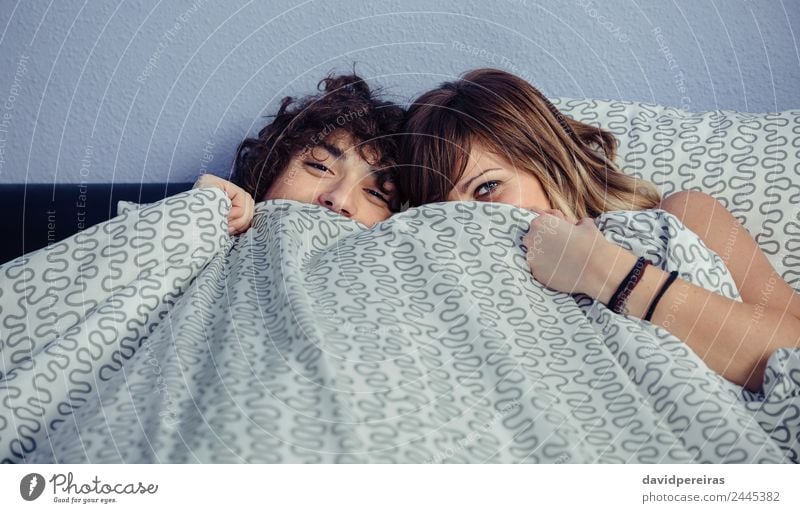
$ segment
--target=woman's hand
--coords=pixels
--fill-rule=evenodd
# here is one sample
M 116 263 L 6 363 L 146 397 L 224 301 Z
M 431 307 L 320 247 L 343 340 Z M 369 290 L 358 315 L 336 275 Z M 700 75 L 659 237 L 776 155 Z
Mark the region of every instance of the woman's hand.
M 713 370 L 729 380 L 756 392 L 761 388 L 767 361 L 777 348 L 800 348 L 800 319 L 787 314 L 788 308 L 745 303 L 717 294 L 679 278 L 664 293 L 654 309 L 650 322 L 663 328 L 685 343 Z M 637 258 L 633 253 L 606 240 L 590 218 L 584 219 L 573 225 L 559 213 L 532 209 L 540 215 L 531 222 L 531 228 L 523 240 L 528 249 L 527 259 L 534 277 L 549 288 L 568 293 L 581 292 L 607 305 L 615 290 L 632 268 Z M 642 319 L 670 274 L 654 265 L 648 267 L 624 304 L 627 315 Z
M 228 181 L 211 174 L 203 174 L 194 184 L 193 189 L 202 188 L 218 188 L 224 190 L 232 203 L 232 207 L 228 217 L 228 230 L 230 234 L 238 234 L 244 232 L 250 227 L 254 213 L 254 200 L 251 195 L 243 189 Z
M 549 288 L 568 293 L 580 292 L 597 298 L 608 276 L 609 258 L 613 258 L 616 249 L 621 249 L 606 240 L 589 217 L 572 224 L 560 210 L 534 210 L 540 215 L 531 222 L 530 230 L 522 240 L 528 249 L 527 260 L 535 279 Z M 603 274 L 604 267 L 606 271 L 604 278 Z

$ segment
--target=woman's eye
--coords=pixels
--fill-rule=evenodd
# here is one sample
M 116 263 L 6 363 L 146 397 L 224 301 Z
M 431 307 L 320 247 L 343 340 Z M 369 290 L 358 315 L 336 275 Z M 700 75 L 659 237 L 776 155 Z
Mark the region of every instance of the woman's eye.
M 484 196 L 491 193 L 499 186 L 500 182 L 498 181 L 489 181 L 476 188 L 475 193 L 475 197 L 479 197 Z
M 326 166 L 322 164 L 317 162 L 313 162 L 309 161 L 310 162 L 305 162 L 305 164 L 323 173 L 331 173 L 330 169 Z

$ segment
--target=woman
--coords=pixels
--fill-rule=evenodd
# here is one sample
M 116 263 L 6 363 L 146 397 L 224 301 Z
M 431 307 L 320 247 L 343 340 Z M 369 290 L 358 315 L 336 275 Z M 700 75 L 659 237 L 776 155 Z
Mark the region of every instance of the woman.
M 767 359 L 778 347 L 800 347 L 800 297 L 774 270 L 751 236 L 719 202 L 701 192 L 683 191 L 662 199 L 654 185 L 625 175 L 613 164 L 617 144 L 611 133 L 564 117 L 540 92 L 523 79 L 499 70 L 477 69 L 420 96 L 408 111 L 399 155 L 406 167 L 395 178 L 399 193 L 413 206 L 440 201 L 485 201 L 506 203 L 539 212 L 526 238 L 529 264 L 534 277 L 546 286 L 566 293 L 583 292 L 608 305 L 611 301 L 622 312 L 657 323 L 690 346 L 714 370 L 731 381 L 756 391 L 760 388 Z M 711 292 L 641 262 L 633 254 L 607 241 L 590 219 L 606 211 L 651 209 L 659 208 L 674 214 L 724 260 L 741 294 L 742 303 Z
M 257 138 L 246 138 L 239 146 L 234 167 L 233 183 L 209 174 L 201 175 L 193 188 L 216 187 L 225 191 L 233 204 L 228 220 L 230 234 L 238 234 L 249 228 L 254 212 L 254 200 L 287 199 L 321 206 L 369 226 L 389 217 L 400 206 L 394 196 L 388 170 L 394 165 L 397 151 L 394 135 L 402 123 L 404 111 L 400 106 L 383 100 L 357 75 L 330 76 L 319 83 L 320 93 L 296 100 L 290 97 L 284 98 L 272 122 L 261 129 Z

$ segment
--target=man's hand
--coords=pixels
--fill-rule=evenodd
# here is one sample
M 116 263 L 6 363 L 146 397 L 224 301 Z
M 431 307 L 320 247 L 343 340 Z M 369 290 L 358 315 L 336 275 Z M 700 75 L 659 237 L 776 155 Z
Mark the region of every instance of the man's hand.
M 250 227 L 254 213 L 254 200 L 251 195 L 241 188 L 234 184 L 228 181 L 211 174 L 203 174 L 194 184 L 193 189 L 202 188 L 218 188 L 224 190 L 232 203 L 232 207 L 228 219 L 228 233 L 234 235 L 244 232 Z

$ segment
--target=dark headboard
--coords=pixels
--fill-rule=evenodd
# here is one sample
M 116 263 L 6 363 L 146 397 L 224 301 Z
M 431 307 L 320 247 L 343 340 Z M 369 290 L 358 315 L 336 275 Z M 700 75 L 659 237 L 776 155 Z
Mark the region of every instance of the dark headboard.
M 116 215 L 117 201 L 124 200 L 145 203 L 154 202 L 191 188 L 192 183 L 118 184 L 22 184 L 0 185 L 0 224 L 3 236 L 0 245 L 0 263 L 59 241 L 93 225 L 107 220 Z

